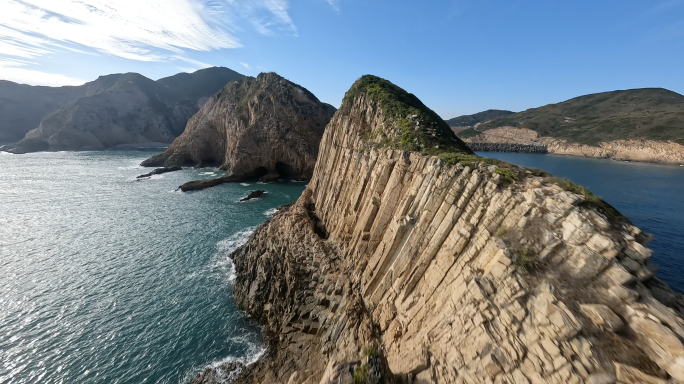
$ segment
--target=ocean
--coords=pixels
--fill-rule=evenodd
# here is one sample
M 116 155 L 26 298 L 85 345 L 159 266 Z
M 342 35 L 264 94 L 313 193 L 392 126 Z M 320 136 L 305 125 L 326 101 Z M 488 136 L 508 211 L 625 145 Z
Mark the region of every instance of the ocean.
M 138 163 L 157 152 L 133 151 L 105 151 L 101 152 L 67 152 L 14 155 L 0 152 L 0 349 L 0 383 L 182 383 L 209 365 L 232 360 L 253 361 L 264 351 L 260 325 L 238 310 L 232 298 L 233 266 L 227 256 L 280 206 L 295 201 L 305 188 L 305 183 L 259 184 L 255 183 L 227 184 L 203 191 L 188 193 L 175 191 L 180 184 L 194 179 L 218 176 L 223 173 L 214 169 L 186 170 L 161 175 L 138 181 L 135 176 L 151 171 L 139 167 Z M 268 192 L 260 198 L 242 204 L 236 201 L 258 188 Z
M 137 165 L 156 151 L 105 151 L 101 152 L 66 152 L 19 155 L 0 153 L 0 367 L 0 383 L 183 383 L 208 366 L 234 360 L 253 361 L 264 351 L 260 325 L 237 309 L 232 297 L 233 265 L 227 256 L 280 206 L 297 200 L 306 183 L 237 183 L 185 194 L 176 190 L 180 184 L 194 179 L 219 176 L 223 172 L 213 169 L 189 169 L 136 181 L 136 176 L 149 171 Z M 481 153 L 524 166 L 540 168 L 588 187 L 630 218 L 639 228 L 656 236 L 651 245 L 659 277 L 680 293 L 684 291 L 684 227 L 684 167 L 680 167 L 534 154 Z M 240 204 L 238 200 L 257 188 L 268 191 L 263 197 Z

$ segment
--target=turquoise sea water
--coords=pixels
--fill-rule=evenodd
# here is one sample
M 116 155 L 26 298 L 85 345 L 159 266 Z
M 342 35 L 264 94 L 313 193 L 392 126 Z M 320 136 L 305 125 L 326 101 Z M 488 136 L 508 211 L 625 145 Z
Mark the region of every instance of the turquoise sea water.
M 274 184 L 229 184 L 196 193 L 174 192 L 181 183 L 208 176 L 211 170 L 187 170 L 156 176 L 149 180 L 135 181 L 136 176 L 150 170 L 137 168 L 138 163 L 156 152 L 115 152 L 40 153 L 24 155 L 0 154 L 0 383 L 181 383 L 209 364 L 234 359 L 251 360 L 262 351 L 259 326 L 236 308 L 231 292 L 232 264 L 227 257 L 274 208 L 296 200 L 305 187 L 304 183 Z M 263 198 L 244 203 L 235 202 L 257 188 L 268 191 Z
M 659 269 L 657 276 L 666 282 L 676 291 L 684 294 L 684 167 L 653 164 L 581 158 L 565 156 L 537 154 L 483 152 L 478 155 L 492 157 L 523 166 L 543 169 L 559 177 L 564 177 L 584 186 L 616 208 L 642 230 L 655 235 L 654 239 L 648 246 L 654 251 L 653 260 Z
M 42 153 L 23 155 L 0 154 L 0 376 L 1 383 L 182 383 L 207 365 L 235 359 L 249 361 L 261 354 L 260 326 L 236 309 L 231 293 L 232 263 L 226 258 L 274 208 L 294 201 L 304 189 L 305 183 L 273 184 L 229 184 L 196 193 L 174 192 L 177 186 L 187 181 L 221 174 L 210 170 L 185 170 L 135 182 L 135 176 L 148 171 L 136 165 L 155 152 L 110 152 Z M 650 247 L 655 250 L 654 261 L 660 268 L 659 276 L 680 292 L 684 291 L 684 210 L 684 168 L 545 155 L 483 153 L 521 165 L 541 168 L 586 186 L 630 217 L 636 225 L 656 236 Z M 235 202 L 257 188 L 269 192 L 262 198 L 246 203 Z

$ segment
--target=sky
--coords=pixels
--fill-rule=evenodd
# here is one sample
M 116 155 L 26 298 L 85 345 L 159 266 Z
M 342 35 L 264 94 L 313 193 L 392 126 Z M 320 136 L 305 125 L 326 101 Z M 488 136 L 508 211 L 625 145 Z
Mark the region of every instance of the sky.
M 35 85 L 78 85 L 109 73 L 136 72 L 155 79 L 212 66 L 223 66 L 252 77 L 261 72 L 275 72 L 311 90 L 320 100 L 338 106 L 354 80 L 367 73 L 385 78 L 413 93 L 445 119 L 488 109 L 523 110 L 565 100 L 585 94 L 631 88 L 663 87 L 684 95 L 684 0 L 427 0 L 423 1 L 385 0 L 0 0 L 0 79 Z

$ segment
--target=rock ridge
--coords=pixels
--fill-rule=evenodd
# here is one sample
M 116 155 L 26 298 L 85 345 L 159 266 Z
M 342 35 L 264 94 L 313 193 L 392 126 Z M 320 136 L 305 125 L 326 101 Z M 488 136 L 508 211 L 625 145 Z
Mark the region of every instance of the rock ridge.
M 588 196 L 568 191 L 534 172 L 522 170 L 516 178 L 497 173 L 497 166 L 475 158 L 453 164 L 424 152 L 399 150 L 390 146 L 370 145 L 368 132 L 393 131 L 382 105 L 360 93 L 335 114 L 323 136 L 314 175 L 301 197 L 258 228 L 245 245 L 231 254 L 237 275 L 233 294 L 239 306 L 263 323 L 269 350 L 260 360 L 246 368 L 232 381 L 238 383 L 355 383 L 376 382 L 423 383 L 684 383 L 684 322 L 681 317 L 684 299 L 656 278 L 646 245 L 650 237 L 624 219 L 606 216 L 585 203 Z
M 9 124 L 0 124 L 0 141 L 5 134 L 24 137 L 20 142 L 2 149 L 14 153 L 25 153 L 38 151 L 95 150 L 121 147 L 126 145 L 152 143 L 170 143 L 182 133 L 189 118 L 198 111 L 208 97 L 222 88 L 228 82 L 244 76 L 227 68 L 213 67 L 190 73 L 182 73 L 155 81 L 136 73 L 113 74 L 100 77 L 94 81 L 75 87 L 35 87 L 7 82 L 0 82 L 0 111 L 5 109 Z
M 255 78 L 249 77 L 229 83 L 219 92 L 211 97 L 199 112 L 189 120 L 186 131 L 172 143 L 168 150 L 143 162 L 142 166 L 217 166 L 229 172 L 222 179 L 209 182 L 214 184 L 248 178 L 262 178 L 266 181 L 284 177 L 299 179 L 309 179 L 313 173 L 321 137 L 335 110 L 332 106 L 321 102 L 308 90 L 273 73 L 262 73 Z

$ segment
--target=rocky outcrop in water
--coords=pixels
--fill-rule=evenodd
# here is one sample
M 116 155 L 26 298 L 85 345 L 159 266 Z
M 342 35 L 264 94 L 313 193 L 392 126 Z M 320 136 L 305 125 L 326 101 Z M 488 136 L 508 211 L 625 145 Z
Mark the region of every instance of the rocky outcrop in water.
M 238 383 L 365 383 L 379 381 L 406 383 L 672 383 L 684 382 L 684 343 L 683 298 L 654 277 L 646 235 L 604 202 L 585 190 L 542 173 L 475 156 L 457 145 L 435 154 L 429 146 L 414 145 L 415 152 L 396 149 L 423 126 L 407 126 L 401 114 L 403 103 L 377 101 L 378 89 L 353 86 L 325 132 L 313 178 L 296 203 L 281 208 L 270 221 L 259 227 L 246 244 L 231 254 L 237 276 L 233 292 L 238 305 L 263 323 L 269 352 L 233 380 Z M 451 142 L 448 136 L 434 140 Z
M 166 167 L 158 168 L 151 172 L 141 175 L 140 175 L 136 178 L 139 179 L 150 177 L 154 175 L 156 175 L 177 171 L 182 170 L 182 167 L 176 166 L 174 167 Z
M 208 101 L 205 105 L 188 123 L 187 129 L 166 151 L 143 162 L 144 166 L 176 165 L 191 166 L 217 166 L 229 172 L 219 181 L 196 182 L 187 188 L 205 185 L 216 185 L 223 182 L 251 178 L 261 178 L 264 182 L 282 178 L 308 179 L 312 176 L 320 141 L 326 126 L 335 111 L 333 107 L 320 101 L 306 89 L 283 78 L 274 73 L 262 73 L 256 78 L 248 78 L 230 83 Z
M 539 137 L 536 131 L 524 128 L 502 127 L 485 131 L 475 136 L 464 139 L 473 150 L 480 151 L 507 152 L 548 153 L 556 154 L 627 161 L 636 161 L 679 165 L 684 163 L 684 146 L 673 142 L 664 142 L 649 140 L 617 140 L 590 145 L 580 144 L 548 137 Z M 531 150 L 544 148 L 545 152 L 535 152 Z
M 7 84 L 0 83 L 0 108 L 12 109 L 8 114 L 16 133 L 24 129 L 25 137 L 18 143 L 3 149 L 13 153 L 23 153 L 39 151 L 82 150 L 106 149 L 124 145 L 155 143 L 170 143 L 182 133 L 189 118 L 198 111 L 207 98 L 222 88 L 227 82 L 244 77 L 230 69 L 216 67 L 201 70 L 191 74 L 184 73 L 154 81 L 135 73 L 118 74 L 103 76 L 94 81 L 79 87 L 33 87 L 15 84 L 7 89 L 21 89 L 17 95 L 3 95 Z M 39 95 L 35 101 L 26 99 L 25 95 Z M 4 128 L 0 124 L 0 137 Z
M 249 193 L 246 197 L 239 200 L 241 202 L 245 202 L 261 196 L 265 193 L 267 193 L 263 190 L 256 190 L 258 191 L 253 191 Z

